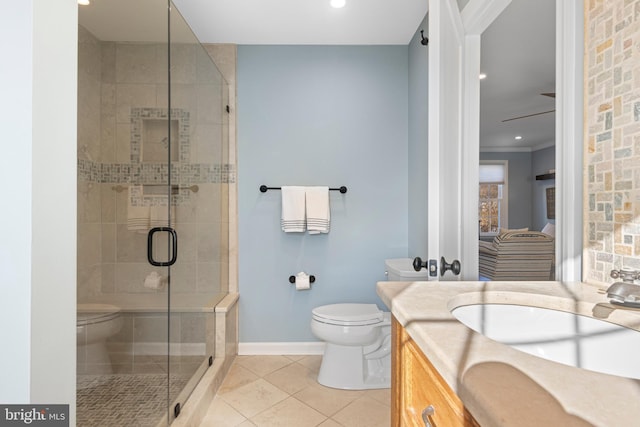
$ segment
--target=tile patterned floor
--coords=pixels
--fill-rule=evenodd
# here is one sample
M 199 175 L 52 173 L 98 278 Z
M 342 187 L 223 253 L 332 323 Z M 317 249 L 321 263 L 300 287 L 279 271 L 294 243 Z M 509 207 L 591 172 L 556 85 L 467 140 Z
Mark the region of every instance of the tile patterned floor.
M 111 351 L 109 355 L 111 363 L 107 366 L 98 364 L 78 363 L 77 380 L 77 416 L 76 426 L 81 427 L 105 427 L 134 426 L 138 427 L 149 426 L 156 427 L 168 411 L 168 400 L 174 401 L 203 361 L 204 356 L 188 356 L 136 355 L 126 352 Z M 167 372 L 170 368 L 170 399 L 167 393 Z
M 264 427 L 305 427 L 310 426 L 333 427 L 337 426 L 350 427 L 388 427 L 390 423 L 390 389 L 354 391 L 332 389 L 318 384 L 316 380 L 322 356 L 238 356 L 234 362 L 217 395 L 212 402 L 200 427 L 247 427 L 251 426 Z
M 167 410 L 167 374 L 105 374 L 103 375 L 79 375 L 77 383 L 77 415 L 76 426 L 81 427 L 105 427 L 156 426 L 161 420 Z M 187 383 L 189 377 L 172 376 L 171 383 L 172 396 L 177 395 Z

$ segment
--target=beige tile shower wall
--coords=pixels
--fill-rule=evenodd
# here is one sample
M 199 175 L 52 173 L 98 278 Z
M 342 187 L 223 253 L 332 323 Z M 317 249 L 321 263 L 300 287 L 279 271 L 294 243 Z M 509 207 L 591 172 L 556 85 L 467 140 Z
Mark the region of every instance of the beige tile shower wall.
M 232 44 L 205 44 L 204 47 L 215 63 L 228 84 L 228 104 L 230 108 L 228 126 L 226 130 L 229 139 L 228 150 L 225 156 L 229 164 L 237 171 L 237 165 L 236 102 L 237 86 L 236 82 L 237 70 L 237 46 Z M 230 293 L 238 293 L 238 260 L 237 187 L 237 180 L 233 180 L 224 189 L 228 209 L 223 213 L 223 218 L 227 217 L 228 253 L 229 260 L 227 275 Z
M 107 146 L 114 145 L 109 151 L 114 155 L 105 161 L 126 164 L 131 162 L 132 108 L 166 108 L 168 104 L 167 65 L 167 47 L 161 44 L 135 43 L 105 43 L 103 59 L 104 74 L 103 85 L 103 136 L 108 136 L 103 141 Z M 226 277 L 228 239 L 223 234 L 226 229 L 226 219 L 221 217 L 224 182 L 197 182 L 198 192 L 189 193 L 188 197 L 178 202 L 175 211 L 175 228 L 180 238 L 178 262 L 172 267 L 172 292 L 177 293 L 218 294 L 227 284 L 217 278 Z M 189 156 L 185 164 L 221 165 L 226 163 L 221 148 L 226 131 L 223 116 L 223 104 L 219 94 L 223 79 L 212 69 L 209 58 L 197 44 L 172 44 L 171 104 L 173 109 L 179 109 L 189 114 Z M 143 287 L 144 278 L 153 270 L 165 275 L 163 270 L 151 268 L 146 259 L 146 234 L 130 232 L 127 227 L 128 191 L 118 193 L 112 191 L 104 198 L 103 211 L 114 211 L 113 224 L 104 224 L 106 247 L 115 249 L 114 259 L 103 257 L 102 293 L 135 293 L 156 292 Z M 108 194 L 112 184 L 104 183 L 103 191 Z M 141 155 L 144 162 L 144 145 Z
M 585 188 L 585 223 L 583 279 L 588 282 L 611 282 L 609 275 L 610 270 L 625 267 L 640 268 L 640 0 L 585 0 Z
M 100 103 L 102 70 L 101 63 L 101 42 L 83 27 L 79 27 L 78 38 L 78 74 L 77 149 L 78 161 L 89 164 L 100 161 L 101 155 L 100 137 L 101 107 Z M 101 288 L 102 269 L 101 224 L 101 188 L 97 182 L 79 177 L 77 185 L 77 220 L 78 224 L 77 245 L 77 295 L 79 301 L 99 293 Z
M 101 42 L 81 26 L 79 52 L 78 164 L 80 168 L 78 190 L 78 301 L 104 294 L 156 292 L 143 287 L 144 277 L 153 270 L 146 260 L 146 235 L 127 230 L 127 191 L 117 192 L 112 189 L 117 184 L 128 185 L 127 179 L 113 181 L 106 172 L 131 164 L 132 128 L 131 108 L 167 108 L 166 46 L 159 44 Z M 233 93 L 219 97 L 218 92 L 227 84 L 212 70 L 209 54 L 194 44 L 172 45 L 172 56 L 175 65 L 172 69 L 172 107 L 189 112 L 189 159 L 194 168 L 221 167 L 218 178 L 201 180 L 187 167 L 185 174 L 189 174 L 189 185 L 196 183 L 200 190 L 180 202 L 175 211 L 176 228 L 181 237 L 179 261 L 172 269 L 172 284 L 174 291 L 187 293 L 202 292 L 209 294 L 227 291 L 230 282 L 229 263 L 237 258 L 228 254 L 238 245 L 230 244 L 230 234 L 237 234 L 235 207 L 235 121 L 231 126 L 223 109 L 228 103 L 235 118 L 235 46 L 227 45 L 217 48 L 216 59 L 224 62 L 225 78 L 230 79 Z M 222 143 L 229 137 L 232 147 Z M 231 271 L 238 269 L 236 261 Z M 233 208 L 228 207 L 233 197 Z

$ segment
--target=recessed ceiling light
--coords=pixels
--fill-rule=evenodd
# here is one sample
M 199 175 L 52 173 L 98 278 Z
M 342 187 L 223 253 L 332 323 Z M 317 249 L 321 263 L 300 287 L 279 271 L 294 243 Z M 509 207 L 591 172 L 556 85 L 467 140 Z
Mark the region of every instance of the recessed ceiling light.
M 481 80 L 486 78 L 488 76 L 484 73 L 480 73 L 479 75 L 479 79 Z
M 77 0 L 78 5 L 88 5 L 90 4 L 90 0 Z
M 345 6 L 346 2 L 346 0 L 331 0 L 330 3 L 330 5 L 334 8 L 341 8 Z
M 521 140 L 522 138 L 522 136 L 518 136 L 520 135 L 516 136 L 515 135 L 515 140 Z

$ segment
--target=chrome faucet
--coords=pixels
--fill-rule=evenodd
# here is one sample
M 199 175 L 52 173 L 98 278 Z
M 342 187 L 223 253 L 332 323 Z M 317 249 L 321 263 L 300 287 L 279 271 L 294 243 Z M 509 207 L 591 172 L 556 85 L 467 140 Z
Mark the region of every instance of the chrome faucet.
M 633 283 L 637 280 L 640 280 L 640 271 L 631 269 L 622 269 L 620 270 L 613 270 L 610 272 L 610 276 L 615 279 L 622 278 L 622 282 L 615 282 L 607 289 L 606 293 L 611 303 L 631 307 L 640 308 L 640 285 Z

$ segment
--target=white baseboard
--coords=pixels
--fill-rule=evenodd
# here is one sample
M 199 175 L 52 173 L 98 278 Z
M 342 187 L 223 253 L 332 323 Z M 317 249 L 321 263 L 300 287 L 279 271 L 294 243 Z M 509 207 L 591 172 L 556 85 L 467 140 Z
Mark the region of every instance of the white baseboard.
M 324 352 L 324 342 L 248 342 L 242 343 L 242 342 L 238 344 L 238 354 L 241 355 L 322 355 Z

